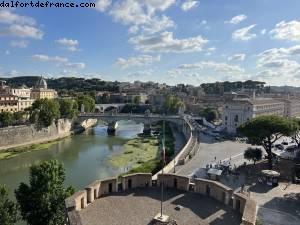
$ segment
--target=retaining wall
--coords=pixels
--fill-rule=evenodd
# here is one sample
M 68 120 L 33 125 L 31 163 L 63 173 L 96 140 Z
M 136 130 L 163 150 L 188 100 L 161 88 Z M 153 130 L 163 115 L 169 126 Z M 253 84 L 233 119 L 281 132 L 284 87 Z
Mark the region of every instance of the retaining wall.
M 34 125 L 28 125 L 8 127 L 0 129 L 0 150 L 2 150 L 10 148 L 23 146 L 33 144 L 41 143 L 55 140 L 61 138 L 67 137 L 73 133 L 73 122 L 68 119 L 59 119 L 56 123 L 52 123 L 49 127 L 43 128 L 38 128 Z M 89 127 L 93 126 L 97 121 L 93 119 L 89 119 L 82 122 L 82 129 L 84 130 Z

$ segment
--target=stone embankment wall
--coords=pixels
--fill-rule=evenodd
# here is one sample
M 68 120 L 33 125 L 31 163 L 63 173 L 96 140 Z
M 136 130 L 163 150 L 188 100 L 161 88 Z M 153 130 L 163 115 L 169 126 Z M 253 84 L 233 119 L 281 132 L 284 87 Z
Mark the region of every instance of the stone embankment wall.
M 89 127 L 94 126 L 98 121 L 94 119 L 89 119 L 82 122 L 80 126 L 74 127 L 72 121 L 67 119 L 60 119 L 55 123 L 54 123 L 48 127 L 44 128 L 38 128 L 34 125 L 29 125 L 9 127 L 4 128 L 0 129 L 0 150 L 34 144 L 46 142 L 66 137 L 72 134 L 74 130 L 84 130 Z
M 157 180 L 153 180 L 150 173 L 139 173 L 123 176 L 122 176 L 119 181 L 117 177 L 95 182 L 89 185 L 83 190 L 76 193 L 65 201 L 67 214 L 68 225 L 82 225 L 82 223 L 79 215 L 79 211 L 86 208 L 87 211 L 90 203 L 91 204 L 99 198 L 118 192 L 125 191 L 129 189 L 150 187 L 155 188 L 159 188 L 161 183 L 163 183 L 165 187 L 177 189 L 183 191 L 188 191 L 206 195 L 226 205 L 228 205 L 242 214 L 242 225 L 255 225 L 257 213 L 257 203 L 242 193 L 234 193 L 232 189 L 218 182 L 204 179 L 196 179 L 192 183 L 189 177 L 172 174 L 160 174 L 157 176 Z
M 164 173 L 171 173 L 174 171 L 174 167 L 177 165 L 181 165 L 185 164 L 196 154 L 200 147 L 200 144 L 199 131 L 193 127 L 193 126 L 187 118 L 183 118 L 183 125 L 182 129 L 183 133 L 186 138 L 187 142 L 183 148 L 182 149 L 164 168 Z M 153 179 L 157 179 L 158 174 L 162 174 L 162 170 L 161 170 L 153 176 Z

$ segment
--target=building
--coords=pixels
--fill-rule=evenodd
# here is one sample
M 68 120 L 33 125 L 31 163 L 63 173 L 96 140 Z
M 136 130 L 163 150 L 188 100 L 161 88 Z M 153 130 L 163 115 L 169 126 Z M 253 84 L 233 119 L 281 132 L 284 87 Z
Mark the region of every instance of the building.
M 57 93 L 56 91 L 52 89 L 48 89 L 47 83 L 45 79 L 41 76 L 35 86 L 31 91 L 31 93 L 30 98 L 35 100 L 40 99 L 49 98 L 47 99 L 52 99 L 57 97 Z
M 17 112 L 18 110 L 18 97 L 10 94 L 4 93 L 0 93 L 0 112 Z
M 225 102 L 223 109 L 223 113 L 222 118 L 223 123 L 222 125 L 225 132 L 232 133 L 236 133 L 236 128 L 253 118 L 264 115 L 272 115 L 285 116 L 285 105 L 284 101 L 275 99 L 267 98 L 251 98 L 253 99 L 247 98 L 236 98 Z
M 31 94 L 31 89 L 26 87 L 27 86 L 23 86 L 20 88 L 15 88 L 7 87 L 6 90 L 7 93 L 18 97 L 20 98 L 24 98 L 29 99 Z

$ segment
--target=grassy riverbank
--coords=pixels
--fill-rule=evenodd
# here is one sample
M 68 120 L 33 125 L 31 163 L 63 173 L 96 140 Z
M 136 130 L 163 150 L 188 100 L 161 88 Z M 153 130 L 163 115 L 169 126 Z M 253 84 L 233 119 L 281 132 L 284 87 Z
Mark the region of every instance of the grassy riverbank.
M 21 154 L 26 153 L 43 150 L 47 149 L 53 145 L 59 142 L 62 139 L 57 139 L 55 140 L 43 143 L 37 144 L 33 144 L 26 146 L 19 147 L 7 149 L 7 150 L 0 151 L 0 160 L 13 158 Z
M 124 146 L 124 151 L 115 155 L 111 156 L 110 162 L 114 167 L 124 168 L 125 175 L 126 174 L 143 172 L 141 173 L 150 173 L 154 174 L 159 171 L 162 167 L 160 157 L 161 155 L 159 147 L 161 143 L 161 136 L 159 137 L 139 137 L 128 141 Z M 172 157 L 174 153 L 174 140 L 173 134 L 170 127 L 168 123 L 166 123 L 166 137 L 165 135 L 166 143 L 166 155 L 167 159 Z M 161 133 L 162 133 L 162 123 L 158 123 L 157 125 L 152 127 Z

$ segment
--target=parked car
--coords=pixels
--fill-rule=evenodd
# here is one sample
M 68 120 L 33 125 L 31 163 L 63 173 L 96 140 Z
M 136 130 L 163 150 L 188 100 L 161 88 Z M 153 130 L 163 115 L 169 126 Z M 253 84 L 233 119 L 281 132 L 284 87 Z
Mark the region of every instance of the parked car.
M 275 148 L 279 149 L 280 150 L 284 150 L 284 146 L 281 144 L 275 144 Z

